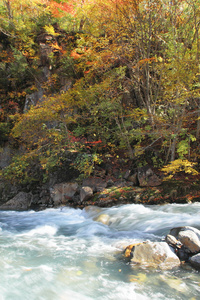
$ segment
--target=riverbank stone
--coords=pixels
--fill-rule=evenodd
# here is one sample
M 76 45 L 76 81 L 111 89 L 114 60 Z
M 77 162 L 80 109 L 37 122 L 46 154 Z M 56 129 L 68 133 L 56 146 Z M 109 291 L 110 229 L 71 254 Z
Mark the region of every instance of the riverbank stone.
M 82 188 L 81 186 L 80 193 L 80 200 L 81 202 L 86 201 L 92 197 L 93 195 L 93 189 L 91 187 L 87 186 L 83 186 Z
M 0 206 L 0 210 L 13 210 L 22 211 L 30 209 L 32 199 L 32 195 L 29 193 L 23 192 L 19 192 L 17 195 L 10 200 L 5 203 L 4 204 Z
M 92 178 L 87 178 L 83 180 L 82 185 L 82 187 L 88 186 L 89 187 L 94 191 L 92 192 L 100 192 L 104 190 L 107 186 L 107 182 L 101 178 L 99 177 L 92 177 L 94 178 L 90 177 Z
M 139 186 L 144 187 L 153 187 L 161 185 L 162 181 L 159 178 L 153 171 L 149 166 L 146 166 L 138 168 L 137 174 L 139 185 Z
M 69 182 L 65 183 L 62 183 L 54 185 L 53 188 L 51 188 L 50 192 L 52 201 L 55 207 L 56 206 L 57 206 L 65 204 L 69 200 L 73 200 L 73 198 L 75 195 L 79 190 L 79 185 L 75 182 Z

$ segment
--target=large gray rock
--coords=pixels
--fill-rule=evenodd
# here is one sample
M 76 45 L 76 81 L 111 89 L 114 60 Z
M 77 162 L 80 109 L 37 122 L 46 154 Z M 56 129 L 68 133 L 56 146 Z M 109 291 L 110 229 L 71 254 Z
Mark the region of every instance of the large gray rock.
M 147 241 L 149 242 L 145 242 L 137 244 L 131 249 L 130 258 L 131 256 L 131 263 L 136 264 L 138 264 L 145 267 L 150 267 L 164 269 L 171 269 L 180 265 L 180 261 L 179 259 L 166 242 L 151 242 Z
M 200 253 L 198 254 L 197 254 L 191 257 L 189 260 L 192 266 L 197 269 L 200 270 Z
M 195 232 L 188 230 L 184 230 L 186 231 L 180 231 L 178 236 L 181 243 L 192 253 L 198 253 L 200 250 L 200 241 L 198 237 Z
M 80 200 L 81 202 L 86 201 L 93 196 L 93 191 L 91 187 L 87 186 L 83 186 L 80 191 Z
M 129 176 L 127 180 L 133 183 L 134 186 L 137 186 L 138 184 L 138 177 L 136 172 L 135 174 L 133 174 L 130 176 Z
M 170 230 L 170 234 L 176 237 L 177 238 L 180 231 L 189 230 L 194 232 L 198 237 L 200 240 L 200 230 L 197 229 L 197 228 L 190 226 L 184 226 L 180 227 L 177 227 L 173 228 Z
M 12 158 L 13 152 L 13 151 L 10 147 L 9 145 L 4 146 L 6 147 L 0 148 L 0 168 L 2 168 L 7 167 L 10 163 Z
M 24 109 L 24 113 L 25 113 L 32 107 L 30 106 L 35 106 L 38 102 L 42 102 L 44 98 L 43 95 L 44 97 L 44 91 L 40 88 L 39 87 L 38 91 L 35 92 L 31 94 L 26 95 Z
M 149 166 L 143 166 L 145 167 L 138 168 L 138 173 L 137 175 L 139 183 L 139 186 L 146 187 L 151 187 L 158 186 L 162 183 L 158 176 L 157 176 Z
M 54 206 L 58 206 L 64 204 L 69 200 L 73 200 L 74 195 L 78 192 L 79 188 L 78 184 L 75 182 L 69 182 L 67 183 L 62 183 L 54 185 L 52 189 L 51 190 L 51 198 L 53 202 Z
M 200 231 L 197 229 L 193 227 L 187 226 L 183 227 L 181 227 L 173 228 L 170 232 L 170 234 L 177 238 L 182 244 L 183 244 L 187 251 L 193 254 L 198 253 L 200 250 Z
M 19 192 L 16 196 L 2 205 L 0 206 L 0 210 L 18 210 L 16 211 L 26 210 L 30 209 L 32 196 L 31 194 L 23 192 Z

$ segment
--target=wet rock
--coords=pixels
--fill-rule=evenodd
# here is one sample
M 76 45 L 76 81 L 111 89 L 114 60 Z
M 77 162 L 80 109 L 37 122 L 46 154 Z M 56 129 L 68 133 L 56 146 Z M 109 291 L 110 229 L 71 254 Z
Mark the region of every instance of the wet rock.
M 2 205 L 0 207 L 1 210 L 18 210 L 16 211 L 26 210 L 30 209 L 32 197 L 32 195 L 28 193 L 23 192 L 19 192 L 16 196 Z
M 171 229 L 169 234 L 173 236 L 177 239 L 178 238 L 178 234 L 180 231 L 181 230 L 186 227 L 175 227 L 177 228 L 173 228 Z
M 178 240 L 173 236 L 168 234 L 165 238 L 165 240 L 169 246 L 173 248 L 176 254 L 182 262 L 183 261 L 188 261 L 189 257 L 188 251 L 186 247 L 181 243 L 182 242 Z
M 66 204 L 67 201 L 72 200 L 73 200 L 74 195 L 78 192 L 79 188 L 78 184 L 74 182 L 70 182 L 68 183 L 62 183 L 54 185 L 50 192 L 51 194 L 51 198 L 53 202 L 54 206 L 63 205 L 61 204 Z
M 149 166 L 145 166 L 145 167 L 138 168 L 138 173 L 137 175 L 139 183 L 139 186 L 144 187 L 151 187 L 158 186 L 162 183 L 158 176 L 157 176 Z
M 175 236 L 175 233 L 177 237 L 180 231 L 189 230 L 194 232 L 198 237 L 200 240 L 200 230 L 197 229 L 197 228 L 190 226 L 182 226 L 184 227 L 179 227 L 171 229 L 171 234 Z
M 199 270 L 200 270 L 200 253 L 197 254 L 192 256 L 189 260 L 189 261 L 193 267 Z
M 186 293 L 188 290 L 187 286 L 183 281 L 183 280 L 174 276 L 171 276 L 167 274 L 162 274 L 161 276 L 160 274 L 160 279 L 171 288 L 178 292 L 182 293 Z
M 172 268 L 180 266 L 180 260 L 172 250 L 167 243 L 163 242 L 151 242 L 147 241 L 149 242 L 144 242 L 133 246 L 130 253 L 131 261 L 132 264 L 138 264 L 142 266 L 143 267 L 150 267 L 164 269 L 172 269 Z
M 99 215 L 100 216 L 94 218 L 94 221 L 99 222 L 105 225 L 109 225 L 110 221 L 110 219 L 109 215 L 106 214 L 103 214 Z
M 197 229 L 193 227 L 187 226 L 183 227 L 179 227 L 171 229 L 170 234 L 172 235 L 181 242 L 184 246 L 187 252 L 194 254 L 200 251 L 200 231 Z
M 139 284 L 144 284 L 147 280 L 147 275 L 143 273 L 139 273 L 136 275 L 132 275 L 132 274 L 128 276 L 128 280 L 131 282 L 137 282 Z
M 200 241 L 197 235 L 193 231 L 187 230 L 183 230 L 185 231 L 180 231 L 178 237 L 182 244 L 192 253 L 196 253 L 200 251 Z
M 101 209 L 97 206 L 89 206 L 91 205 L 87 206 L 84 208 L 84 210 L 89 216 L 94 217 L 101 212 Z
M 91 187 L 87 186 L 83 186 L 80 191 L 80 200 L 81 202 L 86 201 L 92 197 L 93 195 L 93 191 Z
M 180 248 L 182 245 L 183 244 L 179 241 L 173 236 L 168 234 L 165 238 L 165 240 L 169 246 L 170 246 L 174 248 Z

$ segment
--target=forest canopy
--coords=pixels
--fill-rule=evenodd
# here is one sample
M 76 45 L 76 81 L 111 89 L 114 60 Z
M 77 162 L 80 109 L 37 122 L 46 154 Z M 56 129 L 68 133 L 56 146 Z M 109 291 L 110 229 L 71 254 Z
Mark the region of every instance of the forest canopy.
M 49 174 L 55 169 L 64 167 L 71 153 L 76 153 L 76 158 L 70 165 L 86 175 L 91 175 L 95 166 L 101 163 L 109 156 L 131 162 L 136 166 L 149 164 L 172 176 L 178 172 L 185 172 L 194 175 L 198 174 L 200 123 L 200 0 L 148 0 L 71 0 L 67 1 L 57 0 L 3 0 L 0 4 L 0 135 L 1 148 L 8 142 L 16 151 L 11 163 L 0 172 L 3 178 L 22 183 L 48 179 Z

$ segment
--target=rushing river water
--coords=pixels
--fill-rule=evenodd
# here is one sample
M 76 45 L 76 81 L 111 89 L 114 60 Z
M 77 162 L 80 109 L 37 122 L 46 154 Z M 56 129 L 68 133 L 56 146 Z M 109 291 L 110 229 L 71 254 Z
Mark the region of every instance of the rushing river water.
M 134 268 L 123 259 L 121 253 L 124 245 L 147 240 L 158 241 L 162 240 L 172 227 L 189 225 L 200 229 L 200 203 L 184 205 L 145 206 L 134 204 L 102 209 L 93 207 L 82 210 L 69 208 L 53 209 L 37 212 L 32 211 L 26 212 L 0 211 L 0 268 L 1 272 L 0 287 L 0 300 L 82 300 L 97 299 L 101 300 L 108 299 L 119 300 L 172 299 L 191 300 L 200 299 L 200 273 L 187 265 L 171 271 L 154 270 Z M 108 226 L 94 220 L 103 213 L 108 220 Z

